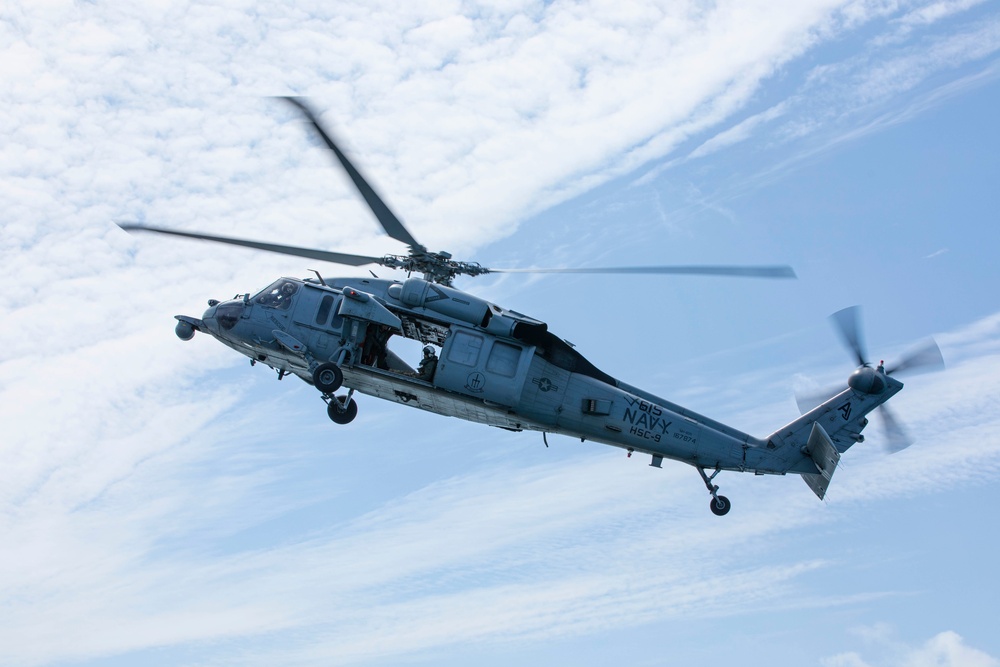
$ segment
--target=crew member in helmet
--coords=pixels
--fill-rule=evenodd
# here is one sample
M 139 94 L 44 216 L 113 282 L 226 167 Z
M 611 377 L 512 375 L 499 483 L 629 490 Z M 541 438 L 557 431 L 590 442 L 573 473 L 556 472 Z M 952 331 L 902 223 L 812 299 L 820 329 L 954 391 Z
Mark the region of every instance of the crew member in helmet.
M 434 348 L 430 345 L 426 345 L 423 349 L 423 357 L 418 366 L 417 378 L 428 382 L 432 382 L 438 361 Z

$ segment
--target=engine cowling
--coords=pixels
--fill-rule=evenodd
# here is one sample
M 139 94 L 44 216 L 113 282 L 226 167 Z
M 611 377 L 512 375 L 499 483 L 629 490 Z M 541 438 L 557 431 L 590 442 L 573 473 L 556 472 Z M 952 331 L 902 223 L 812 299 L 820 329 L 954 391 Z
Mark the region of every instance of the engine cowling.
M 411 278 L 399 285 L 390 286 L 388 294 L 406 305 L 413 307 L 422 307 L 461 321 L 485 328 L 489 325 L 492 313 L 488 302 L 458 290 L 417 278 Z

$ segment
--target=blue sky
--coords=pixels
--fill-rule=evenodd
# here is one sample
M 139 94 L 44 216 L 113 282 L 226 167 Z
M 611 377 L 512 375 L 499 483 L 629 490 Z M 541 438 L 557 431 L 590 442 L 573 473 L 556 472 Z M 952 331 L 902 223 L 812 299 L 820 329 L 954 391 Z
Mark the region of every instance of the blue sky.
M 0 328 L 0 535 L 0 663 L 15 665 L 329 665 L 688 664 L 864 666 L 998 665 L 995 507 L 1000 497 L 1000 311 L 996 291 L 1000 13 L 994 3 L 972 1 L 632 3 L 455 2 L 289 3 L 263 10 L 248 3 L 150 3 L 138 8 L 54 1 L 10 4 L 0 11 L 2 206 Z M 411 230 L 425 244 L 492 267 L 704 263 L 791 264 L 798 281 L 512 275 L 461 282 L 460 287 L 541 319 L 616 377 L 760 436 L 797 417 L 792 390 L 843 381 L 853 366 L 825 319 L 838 308 L 861 303 L 871 356 L 891 359 L 925 336 L 937 338 L 949 367 L 945 373 L 913 377 L 892 404 L 918 442 L 892 458 L 881 452 L 878 420 L 844 460 L 823 503 L 799 479 L 720 475 L 734 511 L 718 519 L 693 468 L 675 464 L 657 470 L 600 445 L 498 431 L 364 399 L 354 424 L 335 428 L 311 386 L 248 365 L 204 336 L 184 344 L 173 335 L 173 314 L 199 315 L 206 300 L 259 289 L 278 276 L 342 270 L 234 249 L 126 235 L 110 223 L 115 218 L 368 254 L 397 252 L 300 121 L 270 95 L 308 95 Z

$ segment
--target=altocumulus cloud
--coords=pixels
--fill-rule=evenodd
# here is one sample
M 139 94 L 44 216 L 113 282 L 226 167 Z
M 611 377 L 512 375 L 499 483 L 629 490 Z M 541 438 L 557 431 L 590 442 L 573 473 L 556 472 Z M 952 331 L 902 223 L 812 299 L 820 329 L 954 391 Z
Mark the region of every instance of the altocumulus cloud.
M 687 470 L 641 475 L 605 454 L 583 454 L 570 475 L 561 465 L 476 471 L 422 485 L 367 512 L 287 536 L 279 545 L 242 545 L 240 536 L 265 521 L 326 497 L 330 490 L 288 484 L 287 450 L 273 444 L 290 432 L 299 434 L 299 413 L 278 416 L 264 427 L 252 385 L 228 370 L 236 362 L 210 346 L 177 347 L 167 322 L 189 308 L 192 293 L 224 296 L 290 269 L 288 260 L 220 251 L 195 245 L 135 242 L 109 224 L 115 217 L 361 252 L 385 253 L 385 241 L 304 127 L 284 108 L 262 97 L 290 93 L 317 98 L 421 241 L 462 253 L 512 232 L 520 218 L 670 152 L 687 140 L 740 114 L 762 82 L 814 46 L 895 11 L 884 2 L 721 2 L 706 6 L 660 3 L 300 3 L 249 8 L 230 3 L 164 3 L 130 6 L 60 2 L 7 3 L 0 22 L 0 654 L 11 663 L 40 664 L 156 647 L 275 636 L 276 652 L 296 646 L 300 660 L 340 654 L 361 659 L 459 642 L 565 635 L 607 627 L 626 606 L 639 620 L 697 614 L 736 615 L 749 606 L 788 604 L 802 575 L 831 566 L 818 558 L 739 566 L 721 546 L 758 548 L 794 528 L 836 519 L 841 506 L 872 499 L 871 485 L 855 481 L 876 473 L 877 462 L 859 455 L 854 477 L 839 473 L 830 518 L 820 518 L 798 481 L 757 488 L 757 508 L 745 520 L 703 536 L 704 503 L 688 504 Z M 918 389 L 908 395 L 928 412 L 975 431 L 952 431 L 971 440 L 997 426 L 985 418 L 997 393 L 996 320 L 959 334 L 969 362 L 955 366 L 934 406 Z M 880 495 L 914 493 L 921 481 L 936 488 L 995 473 L 997 448 L 914 450 L 901 459 L 913 481 L 881 488 Z M 942 42 L 939 63 L 983 56 L 995 50 L 995 34 L 984 27 L 978 47 Z M 628 560 L 658 574 L 644 577 L 606 572 L 608 559 Z M 717 140 L 718 147 L 785 118 L 765 116 Z M 635 518 L 653 504 L 673 528 L 668 536 Z M 937 70 L 920 58 L 899 61 L 924 77 Z M 391 643 L 369 628 L 411 626 Z M 209 372 L 233 380 L 209 390 L 200 382 Z M 331 471 L 328 485 L 346 487 L 346 471 Z M 975 382 L 981 403 L 957 400 Z M 675 557 L 672 569 L 658 567 L 666 553 Z M 778 414 L 777 399 L 757 414 Z M 472 618 L 496 613 L 494 624 Z M 950 476 L 932 475 L 946 462 Z

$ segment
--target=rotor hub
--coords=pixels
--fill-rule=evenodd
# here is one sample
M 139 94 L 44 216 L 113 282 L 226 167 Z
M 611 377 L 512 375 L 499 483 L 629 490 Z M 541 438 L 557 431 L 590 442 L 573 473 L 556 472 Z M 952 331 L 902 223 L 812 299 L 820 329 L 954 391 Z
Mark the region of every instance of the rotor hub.
M 425 280 L 451 287 L 454 278 L 460 275 L 467 275 L 474 276 L 489 273 L 488 269 L 475 262 L 464 262 L 452 260 L 448 252 L 429 253 L 421 249 L 415 251 L 410 255 L 387 255 L 380 259 L 378 263 L 389 268 L 399 269 L 411 273 L 421 273 Z
M 858 369 L 849 377 L 848 382 L 849 386 L 856 391 L 866 394 L 874 395 L 882 393 L 886 387 L 886 383 L 884 374 L 875 369 L 866 366 Z

